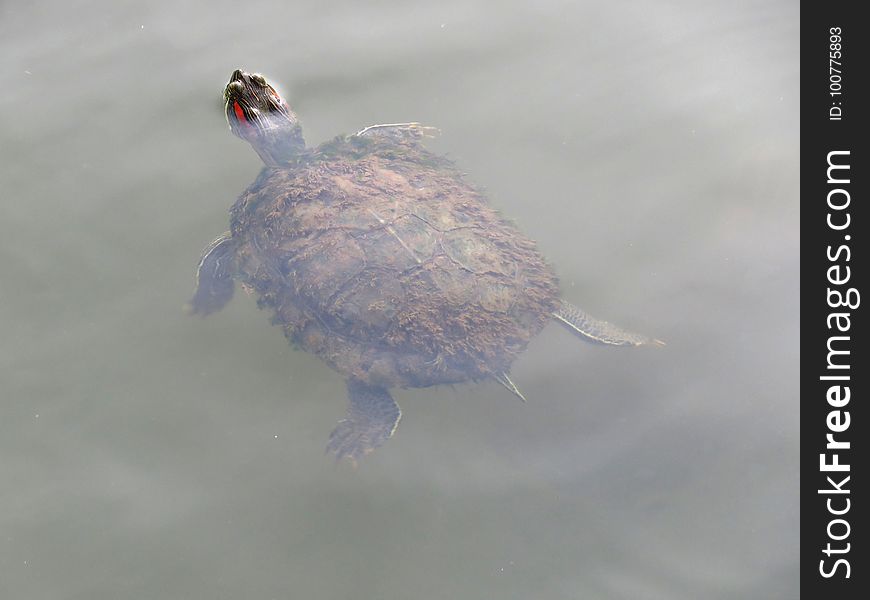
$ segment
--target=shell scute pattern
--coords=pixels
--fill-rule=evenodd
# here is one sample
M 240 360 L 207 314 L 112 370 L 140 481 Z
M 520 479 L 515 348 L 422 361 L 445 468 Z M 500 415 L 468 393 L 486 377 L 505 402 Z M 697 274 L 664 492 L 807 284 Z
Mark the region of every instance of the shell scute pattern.
M 239 270 L 267 304 L 275 305 L 284 294 L 290 294 L 302 310 L 278 310 L 278 321 L 298 344 L 335 364 L 349 361 L 356 368 L 366 349 L 384 353 L 405 353 L 432 361 L 422 378 L 437 381 L 439 369 L 453 372 L 447 379 L 456 379 L 459 371 L 467 370 L 467 378 L 483 378 L 494 368 L 507 368 L 526 342 L 542 328 L 557 303 L 557 281 L 532 244 L 488 206 L 482 196 L 441 159 L 436 166 L 427 166 L 420 150 L 407 156 L 379 153 L 340 159 L 330 152 L 330 160 L 308 159 L 295 169 L 269 170 L 240 198 L 233 211 L 234 227 L 242 241 L 241 256 L 258 255 L 261 262 L 277 259 L 271 267 L 242 259 Z M 336 336 L 346 348 L 329 348 L 328 336 Z M 277 282 L 271 277 L 277 270 L 282 275 Z M 405 376 L 396 383 L 410 384 Z M 331 150 L 338 154 L 337 140 Z

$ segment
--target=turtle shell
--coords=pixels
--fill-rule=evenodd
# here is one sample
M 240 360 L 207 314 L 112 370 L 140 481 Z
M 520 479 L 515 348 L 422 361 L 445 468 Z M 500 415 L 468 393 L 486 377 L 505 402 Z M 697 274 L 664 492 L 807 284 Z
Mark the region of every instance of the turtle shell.
M 232 208 L 231 230 L 237 245 L 238 276 L 258 294 L 261 306 L 270 307 L 290 340 L 318 356 L 345 375 L 374 385 L 414 387 L 479 379 L 505 371 L 552 315 L 559 301 L 556 276 L 531 241 L 498 214 L 451 163 L 412 143 L 382 142 L 352 137 L 337 139 L 306 154 L 284 168 L 265 168 Z

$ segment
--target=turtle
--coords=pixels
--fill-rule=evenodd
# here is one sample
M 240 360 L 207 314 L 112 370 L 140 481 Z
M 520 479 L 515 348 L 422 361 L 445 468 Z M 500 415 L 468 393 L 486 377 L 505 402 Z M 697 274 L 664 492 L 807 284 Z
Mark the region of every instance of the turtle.
M 231 300 L 236 281 L 253 294 L 294 346 L 318 356 L 347 379 L 348 411 L 330 435 L 326 451 L 354 463 L 393 436 L 402 414 L 389 390 L 494 379 L 516 397 L 526 400 L 509 375 L 512 363 L 547 323 L 554 320 L 585 340 L 613 346 L 661 345 L 660 341 L 596 319 L 562 298 L 556 273 L 531 240 L 500 214 L 451 160 L 427 150 L 424 141 L 438 130 L 415 122 L 376 124 L 312 147 L 306 145 L 299 120 L 283 97 L 261 74 L 234 70 L 224 92 L 225 115 L 231 132 L 251 145 L 265 164 L 254 182 L 243 191 L 230 210 L 230 228 L 211 242 L 202 253 L 197 270 L 195 292 L 187 307 L 190 314 L 206 316 L 219 310 Z

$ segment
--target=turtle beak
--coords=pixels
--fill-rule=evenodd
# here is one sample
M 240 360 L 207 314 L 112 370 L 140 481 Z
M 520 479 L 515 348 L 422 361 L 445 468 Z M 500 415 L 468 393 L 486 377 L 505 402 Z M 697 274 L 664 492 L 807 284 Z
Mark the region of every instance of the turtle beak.
M 229 82 L 231 83 L 237 81 L 242 81 L 243 79 L 243 74 L 242 70 L 238 69 L 236 69 L 232 74 L 230 79 Z

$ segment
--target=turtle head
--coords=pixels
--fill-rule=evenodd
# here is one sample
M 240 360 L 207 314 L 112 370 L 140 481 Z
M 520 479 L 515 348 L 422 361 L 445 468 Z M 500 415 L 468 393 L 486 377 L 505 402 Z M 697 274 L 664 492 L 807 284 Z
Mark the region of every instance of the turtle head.
M 301 127 L 296 116 L 285 101 L 275 89 L 262 75 L 246 73 L 238 69 L 232 74 L 224 93 L 226 119 L 232 132 L 237 136 L 250 143 L 267 166 L 277 166 L 285 163 L 306 149 Z

